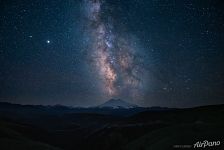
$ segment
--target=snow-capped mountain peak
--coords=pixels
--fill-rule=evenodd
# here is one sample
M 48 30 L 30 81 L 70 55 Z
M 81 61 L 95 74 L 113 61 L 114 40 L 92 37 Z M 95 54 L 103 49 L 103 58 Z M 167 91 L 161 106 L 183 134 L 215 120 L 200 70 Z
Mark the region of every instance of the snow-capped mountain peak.
M 128 109 L 129 108 L 133 108 L 138 107 L 138 106 L 127 102 L 120 99 L 110 99 L 110 100 L 98 106 L 100 108 L 108 107 L 116 109 L 117 108 L 124 108 Z

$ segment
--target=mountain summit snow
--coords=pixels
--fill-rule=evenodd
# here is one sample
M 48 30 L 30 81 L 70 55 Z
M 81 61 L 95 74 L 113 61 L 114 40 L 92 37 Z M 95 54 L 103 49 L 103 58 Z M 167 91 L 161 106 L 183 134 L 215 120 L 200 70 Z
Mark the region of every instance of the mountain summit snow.
M 108 107 L 116 109 L 117 108 L 126 108 L 124 109 L 139 107 L 137 105 L 129 103 L 120 99 L 110 99 L 110 100 L 98 106 L 100 108 Z

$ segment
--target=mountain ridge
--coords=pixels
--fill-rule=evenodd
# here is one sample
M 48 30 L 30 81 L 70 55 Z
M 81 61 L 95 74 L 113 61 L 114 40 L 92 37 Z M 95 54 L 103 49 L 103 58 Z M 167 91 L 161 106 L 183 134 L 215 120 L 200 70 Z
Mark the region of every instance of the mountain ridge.
M 112 108 L 114 109 L 123 108 L 127 109 L 140 107 L 138 105 L 129 103 L 123 100 L 119 99 L 111 99 L 107 101 L 102 104 L 101 104 L 96 107 L 101 108 Z

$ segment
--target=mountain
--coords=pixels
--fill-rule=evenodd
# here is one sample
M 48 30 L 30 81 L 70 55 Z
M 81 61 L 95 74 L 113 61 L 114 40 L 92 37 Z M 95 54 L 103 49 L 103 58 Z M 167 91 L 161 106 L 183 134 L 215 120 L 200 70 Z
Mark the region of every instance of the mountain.
M 224 127 L 224 105 L 203 106 L 194 108 L 172 109 L 160 107 L 152 107 L 148 108 L 140 107 L 136 107 L 122 100 L 109 100 L 107 103 L 111 105 L 101 108 L 100 107 L 86 108 L 72 108 L 61 105 L 50 106 L 13 104 L 0 102 L 0 149 L 15 150 L 13 149 L 22 150 L 26 149 L 43 150 L 106 150 L 144 150 L 148 149 L 153 150 L 172 150 L 174 145 L 178 143 L 184 143 L 192 145 L 198 141 L 204 141 L 205 139 L 208 141 L 223 141 Z M 118 102 L 124 104 L 126 108 L 131 105 L 135 108 L 128 109 L 114 109 L 112 104 L 116 103 L 115 108 L 119 108 L 122 106 L 118 104 Z M 224 145 L 221 144 L 213 149 L 224 149 Z
M 90 114 L 88 113 L 95 114 L 122 116 L 129 116 L 144 111 L 148 110 L 151 108 L 138 107 L 137 105 L 127 104 L 123 107 L 121 107 L 125 104 L 116 106 L 118 107 L 106 106 L 98 106 L 85 108 L 81 107 L 71 107 L 60 105 L 29 105 L 15 104 L 4 102 L 0 102 L 0 117 L 3 116 L 8 117 L 10 116 L 16 119 L 21 118 L 19 117 L 26 118 L 32 118 L 37 117 L 37 118 L 41 117 L 41 115 L 49 116 L 54 115 L 71 114 L 77 113 L 75 114 L 85 113 Z M 122 108 L 120 109 L 113 109 L 115 108 Z M 28 114 L 33 114 L 31 115 L 26 115 Z M 131 109 L 126 109 L 129 108 Z
M 126 109 L 139 107 L 137 105 L 129 103 L 120 99 L 110 99 L 110 100 L 98 106 L 100 108 L 111 108 L 115 109 L 120 108 L 124 108 Z

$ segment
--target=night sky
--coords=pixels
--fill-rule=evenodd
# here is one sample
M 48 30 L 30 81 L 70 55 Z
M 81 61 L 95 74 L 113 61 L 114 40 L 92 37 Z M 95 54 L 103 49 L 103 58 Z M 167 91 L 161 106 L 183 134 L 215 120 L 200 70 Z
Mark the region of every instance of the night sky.
M 221 0 L 93 0 L 43 0 L 39 1 L 21 0 L 2 0 L 0 4 L 0 101 L 27 104 L 58 104 L 76 106 L 94 106 L 113 98 L 119 98 L 143 106 L 187 107 L 212 104 L 224 103 L 224 8 Z

